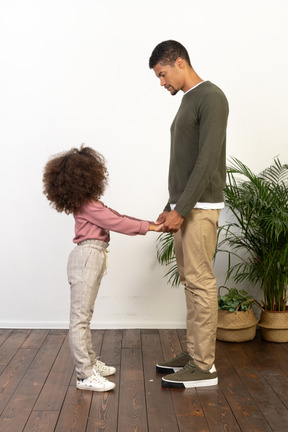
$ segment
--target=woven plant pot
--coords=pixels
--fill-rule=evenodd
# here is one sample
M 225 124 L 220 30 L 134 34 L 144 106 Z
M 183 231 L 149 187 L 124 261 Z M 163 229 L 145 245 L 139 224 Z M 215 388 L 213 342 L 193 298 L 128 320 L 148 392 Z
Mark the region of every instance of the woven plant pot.
M 258 324 L 260 328 L 262 338 L 267 341 L 273 342 L 284 343 L 288 343 L 288 311 L 278 312 L 267 311 L 261 310 L 260 322 Z
M 256 331 L 256 324 L 259 322 L 256 318 L 252 309 L 247 310 L 249 311 L 241 311 L 231 312 L 224 310 L 218 310 L 218 320 L 216 336 L 217 340 L 228 342 L 243 342 L 255 339 Z

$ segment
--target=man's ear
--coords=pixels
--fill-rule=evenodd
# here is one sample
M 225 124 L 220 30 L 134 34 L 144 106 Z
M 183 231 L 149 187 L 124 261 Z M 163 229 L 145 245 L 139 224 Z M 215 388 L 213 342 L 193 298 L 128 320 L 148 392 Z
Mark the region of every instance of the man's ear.
M 178 57 L 175 62 L 175 64 L 178 68 L 183 69 L 185 68 L 185 60 L 184 60 L 180 57 Z

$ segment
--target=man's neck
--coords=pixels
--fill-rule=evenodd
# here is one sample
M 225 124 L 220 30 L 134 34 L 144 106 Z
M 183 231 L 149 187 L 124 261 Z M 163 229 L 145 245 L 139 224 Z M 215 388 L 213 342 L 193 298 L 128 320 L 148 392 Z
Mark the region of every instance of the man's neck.
M 187 74 L 184 85 L 182 89 L 183 93 L 185 93 L 192 88 L 203 81 L 203 79 L 195 72 L 193 68 L 190 68 L 187 72 Z

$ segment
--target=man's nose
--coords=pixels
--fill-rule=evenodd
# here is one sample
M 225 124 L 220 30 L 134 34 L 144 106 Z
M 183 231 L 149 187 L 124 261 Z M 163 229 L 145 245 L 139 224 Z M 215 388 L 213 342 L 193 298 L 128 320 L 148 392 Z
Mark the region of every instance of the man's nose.
M 165 81 L 163 77 L 160 77 L 160 85 L 163 86 L 165 85 Z

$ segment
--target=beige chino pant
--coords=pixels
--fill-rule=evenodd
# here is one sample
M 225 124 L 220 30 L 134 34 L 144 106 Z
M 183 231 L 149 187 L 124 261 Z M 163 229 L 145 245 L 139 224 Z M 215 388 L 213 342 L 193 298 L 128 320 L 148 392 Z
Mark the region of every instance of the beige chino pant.
M 87 378 L 93 374 L 93 367 L 96 361 L 96 355 L 92 348 L 90 324 L 93 315 L 95 302 L 101 281 L 106 268 L 106 253 L 107 243 L 97 240 L 86 240 L 77 245 L 70 253 L 67 267 L 68 279 L 70 286 L 70 313 L 69 340 L 71 352 L 73 358 L 78 379 L 83 379 Z
M 215 357 L 216 331 L 217 326 L 218 312 L 217 294 L 216 281 L 213 270 L 212 263 L 217 241 L 217 232 L 220 210 L 213 210 L 193 209 L 185 219 L 179 231 L 174 235 L 176 259 L 181 282 L 185 287 L 187 314 L 187 349 L 190 355 L 194 357 L 195 364 L 202 369 L 209 370 L 213 365 Z

